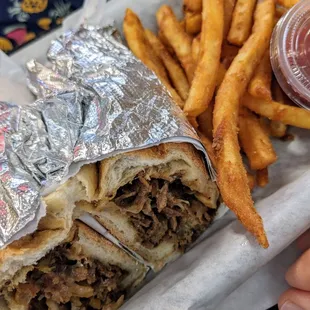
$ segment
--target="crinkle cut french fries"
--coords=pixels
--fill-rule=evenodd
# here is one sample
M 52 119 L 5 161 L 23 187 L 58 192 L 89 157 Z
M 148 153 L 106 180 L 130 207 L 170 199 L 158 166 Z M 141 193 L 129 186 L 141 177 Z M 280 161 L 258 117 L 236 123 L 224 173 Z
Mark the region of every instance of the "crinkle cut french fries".
M 264 187 L 269 183 L 268 171 L 277 158 L 272 143 L 271 137 L 287 140 L 292 136 L 287 133 L 289 125 L 310 129 L 310 111 L 296 107 L 286 100 L 278 84 L 273 80 L 269 57 L 269 43 L 272 31 L 279 18 L 297 1 L 290 0 L 183 0 L 184 17 L 178 20 L 171 7 L 164 5 L 155 13 L 158 25 L 157 34 L 143 28 L 137 16 L 130 10 L 126 12 L 124 23 L 124 32 L 128 45 L 134 54 L 153 71 L 167 88 L 175 102 L 182 108 L 189 121 L 196 130 L 209 155 L 218 175 L 217 181 L 223 201 L 237 216 L 246 229 L 252 233 L 264 248 L 269 246 L 262 220 L 254 207 L 251 192 L 256 186 Z

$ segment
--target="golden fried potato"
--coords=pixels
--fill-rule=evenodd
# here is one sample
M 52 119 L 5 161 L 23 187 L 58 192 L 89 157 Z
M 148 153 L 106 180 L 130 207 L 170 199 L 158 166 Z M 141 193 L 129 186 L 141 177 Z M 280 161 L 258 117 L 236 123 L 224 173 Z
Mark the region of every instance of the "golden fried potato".
M 241 47 L 250 35 L 252 26 L 253 17 L 253 13 L 255 8 L 256 0 L 237 0 L 237 2 L 234 9 L 233 14 L 231 25 L 228 35 L 227 39 L 230 43 Z
M 231 23 L 236 0 L 224 0 L 224 29 L 223 36 L 225 40 L 231 26 Z
M 223 35 L 224 20 L 223 17 L 223 0 L 203 0 L 203 20 L 201 36 L 199 59 L 195 73 L 195 75 L 189 95 L 184 107 L 184 112 L 191 117 L 196 117 L 206 110 L 213 96 L 217 81 L 217 74 L 220 63 L 220 58 Z
M 248 172 L 247 173 L 248 185 L 251 191 L 255 188 L 256 184 L 256 180 L 255 176 L 254 176 Z
M 202 0 L 184 0 L 183 5 L 183 10 L 186 11 L 196 12 L 201 13 L 202 11 Z
M 241 147 L 245 153 L 249 161 L 250 168 L 253 170 L 261 170 L 266 168 L 277 160 L 277 156 L 274 150 L 268 134 L 261 125 L 259 119 L 252 113 L 247 109 L 241 106 L 239 114 L 239 139 Z
M 218 184 L 225 204 L 235 213 L 242 223 L 249 231 L 255 235 L 259 243 L 265 248 L 269 246 L 261 218 L 254 208 L 253 203 L 248 185 L 247 174 L 242 162 L 238 140 L 238 115 L 240 101 L 244 94 L 256 67 L 267 49 L 273 28 L 273 24 L 275 11 L 275 4 L 273 0 L 263 0 L 257 4 L 254 25 L 252 34 L 244 44 L 230 66 L 217 93 L 213 115 L 214 137 L 213 144 L 217 162 Z
M 190 36 L 186 33 L 178 21 L 171 8 L 166 5 L 161 6 L 156 15 L 159 28 L 174 50 L 180 62 L 186 73 L 189 82 L 191 82 L 194 76 L 195 64 L 192 57 L 191 48 L 191 44 L 192 40 Z
M 145 65 L 155 73 L 169 92 L 177 105 L 183 107 L 184 103 L 173 87 L 171 85 L 164 66 L 160 58 L 156 54 L 151 45 L 146 38 L 144 29 L 137 15 L 131 10 L 127 8 L 123 26 L 125 37 L 129 47 L 135 56 L 141 60 Z
M 307 129 L 310 129 L 310 111 L 300 108 L 294 106 L 290 106 L 279 103 L 275 101 L 266 101 L 266 100 L 254 97 L 246 93 L 241 103 L 249 109 L 258 114 L 266 117 L 271 120 L 279 121 L 285 124 Z
M 200 34 L 194 38 L 192 42 L 192 57 L 195 63 L 197 64 L 199 60 L 200 46 L 201 34 Z
M 268 168 L 264 168 L 266 169 L 259 170 L 257 171 L 256 178 L 257 185 L 260 187 L 265 187 L 269 182 Z
M 192 35 L 196 35 L 197 34 L 201 31 L 202 19 L 202 14 L 188 11 L 189 12 L 185 12 L 185 30 L 188 34 Z
M 165 47 L 161 42 L 156 36 L 155 34 L 150 31 L 151 30 L 146 29 L 145 32 L 147 38 L 156 54 L 162 61 L 164 65 L 168 72 L 170 78 L 172 82 L 178 93 L 183 100 L 187 99 L 189 91 L 189 84 L 186 76 L 182 68 L 178 62 L 171 56 Z
M 282 6 L 286 8 L 290 8 L 292 7 L 300 1 L 298 0 L 276 0 L 277 3 Z
M 286 136 L 287 134 L 287 128 L 288 126 L 279 121 L 271 121 L 270 124 L 270 133 L 273 137 L 282 138 Z M 272 89 L 273 93 L 273 97 L 275 100 L 276 101 L 282 104 L 286 104 L 286 98 L 284 94 L 277 81 L 275 81 L 274 80 Z
M 269 49 L 267 49 L 261 61 L 257 67 L 252 78 L 248 88 L 248 92 L 252 95 L 256 97 L 262 98 L 266 100 L 272 100 L 271 89 L 272 70 L 270 60 L 270 56 Z

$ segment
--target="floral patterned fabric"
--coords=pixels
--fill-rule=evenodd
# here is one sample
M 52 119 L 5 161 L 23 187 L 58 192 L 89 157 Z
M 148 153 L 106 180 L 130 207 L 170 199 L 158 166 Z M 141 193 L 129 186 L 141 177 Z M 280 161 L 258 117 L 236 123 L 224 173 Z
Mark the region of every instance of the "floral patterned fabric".
M 58 26 L 62 23 L 64 17 L 82 6 L 84 0 L 0 0 L 0 49 L 7 53 L 11 52 L 22 45 L 32 40 Z

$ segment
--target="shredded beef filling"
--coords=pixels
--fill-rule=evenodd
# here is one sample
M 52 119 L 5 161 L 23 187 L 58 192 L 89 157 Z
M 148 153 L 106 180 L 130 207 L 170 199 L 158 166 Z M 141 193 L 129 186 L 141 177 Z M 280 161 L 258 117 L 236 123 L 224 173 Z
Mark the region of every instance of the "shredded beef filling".
M 45 257 L 39 261 L 34 270 L 28 273 L 26 283 L 19 284 L 15 291 L 15 300 L 18 304 L 29 305 L 29 310 L 70 310 L 117 309 L 121 304 L 124 297 L 123 292 L 119 289 L 119 284 L 126 275 L 126 271 L 121 270 L 119 267 L 110 265 L 106 266 L 97 260 L 85 257 L 79 244 L 72 242 L 67 242 L 57 247 Z
M 215 213 L 215 210 L 208 208 L 196 198 L 195 193 L 185 186 L 178 180 L 170 182 L 160 179 L 155 179 L 147 180 L 142 173 L 138 176 L 131 184 L 128 184 L 119 189 L 114 200 L 115 204 L 119 206 L 121 210 L 129 214 L 131 223 L 135 226 L 142 241 L 142 244 L 150 249 L 155 247 L 164 240 L 169 239 L 174 239 L 178 244 L 181 249 L 195 240 L 209 225 Z

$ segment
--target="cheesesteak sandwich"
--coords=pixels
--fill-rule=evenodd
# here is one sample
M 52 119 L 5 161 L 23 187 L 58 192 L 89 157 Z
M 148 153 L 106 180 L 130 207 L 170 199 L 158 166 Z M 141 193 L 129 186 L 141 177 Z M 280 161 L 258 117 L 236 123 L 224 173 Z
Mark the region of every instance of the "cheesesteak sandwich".
M 168 262 L 174 259 L 209 226 L 216 212 L 219 194 L 215 183 L 211 181 L 200 153 L 192 145 L 185 143 L 167 143 L 144 150 L 135 151 L 119 155 L 105 160 L 100 163 L 99 187 L 99 196 L 98 201 L 92 204 L 81 202 L 77 206 L 96 215 L 99 222 L 123 244 L 138 254 L 156 270 L 160 269 Z
M 12 243 L 6 248 L 0 251 L 0 293 L 10 310 L 69 310 L 116 309 L 120 307 L 127 291 L 143 280 L 146 272 L 146 267 L 139 263 L 122 250 L 87 226 L 77 220 L 73 220 L 73 213 L 76 201 L 83 199 L 87 201 L 93 201 L 97 184 L 97 174 L 95 165 L 89 165 L 82 168 L 78 175 L 70 180 L 44 199 L 46 204 L 47 214 L 40 222 L 37 231 Z
M 123 302 L 126 291 L 137 284 L 144 278 L 145 268 L 112 243 L 79 221 L 75 221 L 66 239 L 32 265 L 21 268 L 13 278 L 5 283 L 2 292 L 7 302 L 9 309 L 32 310 L 79 309 L 83 310 L 100 309 L 118 309 Z M 21 246 L 38 246 L 38 244 L 31 244 L 31 240 L 24 239 Z

